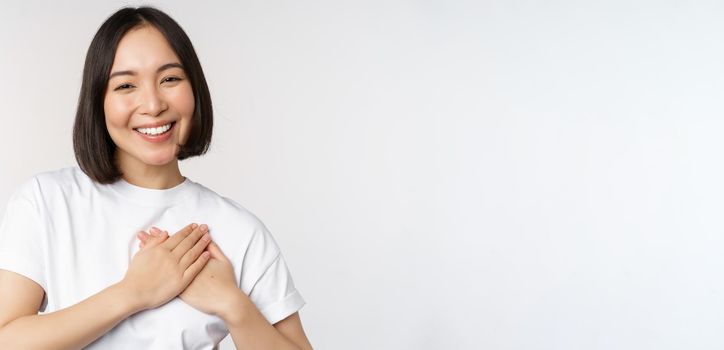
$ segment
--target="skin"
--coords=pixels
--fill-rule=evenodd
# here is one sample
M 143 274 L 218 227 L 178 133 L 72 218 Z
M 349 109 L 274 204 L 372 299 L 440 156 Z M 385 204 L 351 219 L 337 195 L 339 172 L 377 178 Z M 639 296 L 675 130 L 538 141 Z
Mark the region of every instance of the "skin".
M 162 34 L 152 26 L 147 25 L 133 29 L 126 34 L 119 43 L 104 101 L 104 106 L 108 131 L 117 147 L 116 159 L 126 181 L 137 186 L 156 189 L 172 188 L 185 180 L 179 170 L 177 157 L 179 146 L 187 141 L 194 109 L 193 90 L 182 67 L 171 67 L 158 72 L 159 67 L 175 63 L 180 65 L 180 61 Z M 257 311 L 244 293 L 238 288 L 231 262 L 205 231 L 209 241 L 205 243 L 201 241 L 209 255 L 208 260 L 203 268 L 179 295 L 182 300 L 200 311 L 218 316 L 230 323 L 242 325 L 241 319 L 254 320 L 255 326 L 266 331 L 268 344 L 311 349 L 297 312 L 271 327 L 264 328 Z M 176 121 L 170 139 L 160 143 L 152 143 L 143 139 L 134 128 L 159 121 Z M 168 232 L 154 228 L 152 234 L 144 231 L 138 233 L 142 249 L 139 254 L 166 244 L 170 236 Z M 247 339 L 242 339 L 240 327 L 230 327 L 235 343 L 244 343 Z M 116 74 L 130 71 L 134 74 Z M 203 230 L 207 225 L 200 225 Z M 276 330 L 276 335 L 269 330 Z
M 192 223 L 172 235 L 143 236 L 143 248 L 132 258 L 125 276 L 122 280 L 71 306 L 42 315 L 37 314 L 44 296 L 43 286 L 20 274 L 0 269 L 0 349 L 77 349 L 85 347 L 133 314 L 162 305 L 177 296 L 200 311 L 218 316 L 224 320 L 238 349 L 267 349 L 288 350 L 311 349 L 297 312 L 272 326 L 236 284 L 231 263 L 210 238 L 207 226 Z M 178 168 L 177 152 L 187 139 L 194 101 L 192 91 L 182 68 L 176 67 L 161 71 L 157 68 L 179 61 L 163 36 L 153 27 L 145 26 L 129 31 L 120 42 L 111 72 L 134 71 L 134 75 L 115 75 L 110 79 L 104 100 L 108 131 L 118 147 L 116 158 L 125 180 L 137 186 L 155 189 L 171 188 L 185 181 Z M 143 140 L 132 128 L 156 121 L 174 120 L 177 124 L 168 142 L 154 143 Z
M 0 271 L 0 349 L 78 349 L 84 347 L 107 332 L 121 321 L 140 311 L 160 306 L 182 293 L 208 264 L 211 254 L 204 253 L 210 241 L 202 239 L 205 225 L 188 225 L 165 241 L 154 244 L 134 255 L 122 280 L 75 304 L 43 315 L 37 314 L 44 295 L 43 287 L 28 278 L 10 271 Z M 184 180 L 179 171 L 175 155 L 179 144 L 185 142 L 193 109 L 193 97 L 189 83 L 183 80 L 167 79 L 166 75 L 183 74 L 183 70 L 177 67 L 157 73 L 157 66 L 178 60 L 158 32 L 147 26 L 130 31 L 121 41 L 112 68 L 112 74 L 120 70 L 134 70 L 134 75 L 114 75 L 103 99 L 108 130 L 118 147 L 117 160 L 126 180 L 138 186 L 159 189 L 175 186 Z M 132 128 L 155 120 L 177 120 L 179 128 L 167 143 L 151 143 L 141 139 Z M 208 301 L 197 303 L 196 288 L 192 288 L 186 295 L 198 306 L 212 312 L 219 310 L 208 306 Z M 210 271 L 221 276 L 223 269 L 216 269 L 216 263 L 211 265 Z M 222 287 L 219 292 L 228 291 Z
M 155 189 L 165 189 L 173 187 L 185 181 L 179 170 L 177 156 L 180 146 L 187 141 L 195 105 L 192 88 L 184 70 L 179 67 L 172 67 L 157 73 L 158 68 L 170 63 L 180 64 L 180 60 L 161 33 L 152 26 L 147 25 L 130 30 L 119 42 L 104 100 L 105 119 L 108 131 L 113 141 L 117 145 L 116 160 L 125 180 L 137 186 Z M 134 128 L 151 123 L 176 121 L 170 140 L 159 143 L 145 142 Z M 132 70 L 134 74 L 115 74 Z
M 186 302 L 202 311 L 206 305 L 223 305 L 220 311 L 213 307 L 203 311 L 220 316 L 226 323 L 237 349 L 278 349 L 311 350 L 312 346 L 307 337 L 302 325 L 298 311 L 273 325 L 270 325 L 247 296 L 235 286 L 231 288 L 233 282 L 233 273 L 230 262 L 223 254 L 218 246 L 212 242 L 207 247 L 212 257 L 203 269 L 180 296 Z M 141 230 L 137 235 L 140 240 L 140 254 L 156 246 L 165 244 L 175 237 L 153 226 L 149 233 Z M 208 301 L 215 297 L 225 298 L 223 302 L 209 304 Z M 228 287 L 228 294 L 224 297 L 222 291 Z
M 231 302 L 224 303 L 219 301 L 230 301 L 234 299 L 238 291 L 232 265 L 228 258 L 224 255 L 219 247 L 213 242 L 209 242 L 205 250 L 211 254 L 211 259 L 191 283 L 179 296 L 183 300 L 188 304 L 197 309 L 208 314 L 223 315 L 227 304 L 231 304 Z M 159 242 L 164 242 L 169 236 L 168 231 L 162 231 L 155 227 L 153 227 L 150 234 L 144 231 L 139 231 L 138 236 L 141 241 L 139 245 L 143 251 L 147 242 L 154 238 Z

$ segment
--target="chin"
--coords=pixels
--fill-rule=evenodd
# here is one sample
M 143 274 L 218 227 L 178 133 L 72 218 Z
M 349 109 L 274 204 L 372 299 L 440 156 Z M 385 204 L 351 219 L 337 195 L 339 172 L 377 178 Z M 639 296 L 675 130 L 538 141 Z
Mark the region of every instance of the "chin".
M 174 158 L 173 158 L 154 159 L 146 161 L 145 163 L 149 165 L 160 166 L 166 165 L 176 160 L 175 156 Z
M 175 154 L 163 154 L 165 155 L 150 156 L 139 158 L 145 163 L 148 165 L 160 166 L 168 164 L 177 160 Z

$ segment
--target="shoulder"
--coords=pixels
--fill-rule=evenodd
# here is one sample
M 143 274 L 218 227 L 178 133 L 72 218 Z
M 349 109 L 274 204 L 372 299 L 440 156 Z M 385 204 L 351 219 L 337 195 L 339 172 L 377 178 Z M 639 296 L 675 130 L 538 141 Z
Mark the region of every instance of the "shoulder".
M 18 198 L 33 199 L 38 196 L 42 196 L 43 191 L 63 184 L 68 177 L 69 173 L 72 172 L 72 168 L 68 167 L 55 170 L 40 172 L 25 178 L 16 188 L 10 198 Z
M 210 227 L 212 231 L 229 233 L 237 243 L 230 243 L 225 236 L 214 235 L 220 246 L 224 246 L 240 244 L 245 247 L 243 251 L 245 255 L 253 256 L 255 260 L 267 262 L 272 261 L 278 256 L 280 251 L 278 243 L 262 220 L 243 205 L 231 198 L 222 195 L 198 183 L 193 184 L 198 187 L 196 192 L 198 197 L 194 202 L 203 209 L 205 220 L 211 223 Z
M 86 176 L 76 165 L 63 168 L 40 172 L 25 178 L 15 189 L 9 198 L 9 202 L 18 201 L 27 201 L 32 203 L 37 209 L 39 203 L 47 203 L 59 198 L 65 198 L 70 194 L 81 192 L 86 192 L 94 185 L 91 179 Z
M 32 188 L 36 194 L 44 198 L 60 195 L 65 195 L 76 192 L 86 192 L 94 186 L 93 181 L 77 166 L 71 166 L 42 172 L 36 174 L 27 180 L 23 185 L 27 188 Z
M 226 196 L 224 196 L 209 188 L 199 183 L 191 182 L 196 188 L 195 192 L 197 197 L 196 200 L 204 207 L 212 209 L 217 217 L 223 217 L 229 220 L 233 220 L 235 224 L 241 224 L 253 229 L 261 231 L 267 231 L 266 227 L 257 215 L 235 200 Z

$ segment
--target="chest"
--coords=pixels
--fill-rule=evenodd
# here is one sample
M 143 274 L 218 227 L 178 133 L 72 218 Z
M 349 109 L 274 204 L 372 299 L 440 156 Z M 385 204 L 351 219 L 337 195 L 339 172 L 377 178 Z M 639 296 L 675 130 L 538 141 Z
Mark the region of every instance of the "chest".
M 57 215 L 48 222 L 46 241 L 43 246 L 48 286 L 47 294 L 48 304 L 45 312 L 53 312 L 75 304 L 119 281 L 124 277 L 132 259 L 139 249 L 136 234 L 139 230 L 147 230 L 152 226 L 160 227 L 172 234 L 190 222 L 206 222 L 213 231 L 215 218 L 201 211 L 195 213 L 179 208 L 158 209 L 151 211 L 140 209 L 126 208 L 115 211 L 91 206 L 84 208 L 68 208 L 76 213 L 83 212 L 83 216 Z M 177 297 L 159 307 L 139 312 L 122 321 L 103 336 L 90 345 L 87 349 L 211 349 L 229 333 L 221 318 L 200 312 Z M 224 246 L 232 246 L 240 243 L 227 237 L 220 240 Z M 230 256 L 232 261 L 238 260 Z

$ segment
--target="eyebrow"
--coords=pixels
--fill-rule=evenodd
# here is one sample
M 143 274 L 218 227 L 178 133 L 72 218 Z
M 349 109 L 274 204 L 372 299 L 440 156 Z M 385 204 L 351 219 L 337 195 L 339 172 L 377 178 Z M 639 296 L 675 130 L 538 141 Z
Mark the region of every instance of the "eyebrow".
M 159 73 L 167 69 L 173 68 L 177 68 L 184 69 L 182 65 L 178 63 L 168 63 L 161 66 L 157 69 L 156 73 Z M 115 76 L 122 75 L 136 75 L 136 72 L 131 70 L 126 70 L 124 71 L 118 71 L 111 73 L 108 79 L 110 79 L 109 80 Z

